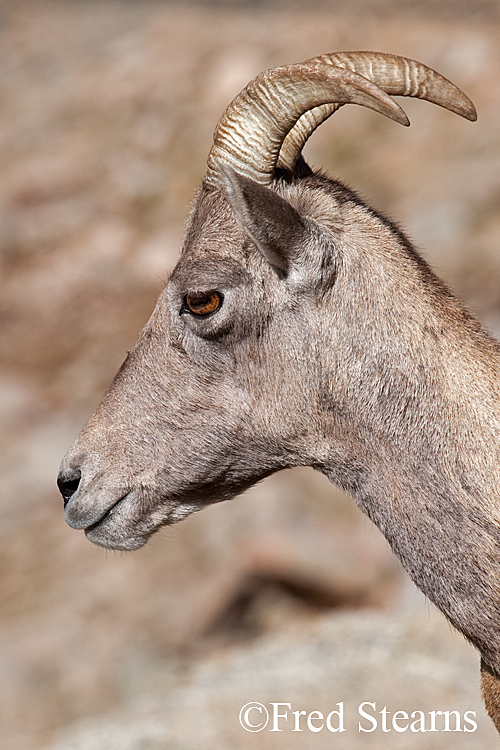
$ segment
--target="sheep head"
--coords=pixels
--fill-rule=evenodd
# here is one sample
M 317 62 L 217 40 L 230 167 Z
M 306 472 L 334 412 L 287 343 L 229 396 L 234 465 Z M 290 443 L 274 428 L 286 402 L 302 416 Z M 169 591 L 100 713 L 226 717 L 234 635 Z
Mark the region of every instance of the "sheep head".
M 391 55 L 358 52 L 329 55 L 267 71 L 253 80 L 228 107 L 215 131 L 206 177 L 195 202 L 180 259 L 149 321 L 97 409 L 63 461 L 58 482 L 66 504 L 66 520 L 95 543 L 118 550 L 139 548 L 155 530 L 209 504 L 230 498 L 276 470 L 297 465 L 315 466 L 353 495 L 369 470 L 366 424 L 377 417 L 366 410 L 360 424 L 359 409 L 371 385 L 360 376 L 377 347 L 390 346 L 394 368 L 408 356 L 412 337 L 403 320 L 389 320 L 384 305 L 389 295 L 403 297 L 410 293 L 395 278 L 412 279 L 412 294 L 431 298 L 439 283 L 394 224 L 372 210 L 344 186 L 312 172 L 301 157 L 302 146 L 314 129 L 344 103 L 358 103 L 406 125 L 409 120 L 391 95 L 418 96 L 473 120 L 476 114 L 468 98 L 446 79 L 420 63 Z M 394 278 L 382 290 L 377 277 L 390 278 Z M 360 327 L 353 346 L 353 329 Z M 394 345 L 395 324 L 399 338 Z

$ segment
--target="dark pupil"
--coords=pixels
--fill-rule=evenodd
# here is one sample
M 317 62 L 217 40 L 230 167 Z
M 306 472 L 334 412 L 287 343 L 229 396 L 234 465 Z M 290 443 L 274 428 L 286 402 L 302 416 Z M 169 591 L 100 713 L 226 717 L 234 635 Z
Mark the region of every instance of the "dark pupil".
M 188 307 L 191 312 L 200 315 L 207 315 L 217 310 L 220 304 L 220 295 L 216 292 L 211 292 L 207 293 L 191 293 L 187 295 L 186 302 Z

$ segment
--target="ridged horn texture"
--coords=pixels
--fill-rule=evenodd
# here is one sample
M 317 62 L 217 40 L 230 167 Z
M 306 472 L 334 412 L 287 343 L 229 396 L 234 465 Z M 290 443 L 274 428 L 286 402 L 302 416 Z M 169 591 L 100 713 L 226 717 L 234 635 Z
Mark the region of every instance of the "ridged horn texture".
M 355 103 L 371 108 L 402 124 L 409 124 L 406 115 L 399 105 L 387 94 L 367 79 L 348 69 L 327 64 L 313 62 L 279 67 L 264 72 L 251 81 L 226 109 L 215 131 L 214 142 L 208 158 L 208 167 L 205 182 L 208 186 L 219 186 L 223 183 L 217 162 L 228 164 L 240 174 L 250 178 L 261 184 L 268 184 L 272 181 L 279 153 L 285 138 L 303 114 L 314 108 L 331 102 L 346 103 Z
M 325 64 L 352 70 L 371 81 L 388 94 L 420 98 L 438 105 L 472 121 L 477 119 L 476 111 L 472 102 L 460 89 L 436 71 L 414 60 L 390 54 L 358 51 L 327 54 L 305 61 L 305 65 Z M 307 140 L 317 127 L 335 112 L 343 104 L 331 102 L 304 113 L 284 140 L 278 161 L 279 167 L 293 170 Z
M 468 97 L 452 83 L 435 71 L 416 61 L 394 55 L 370 52 L 330 53 L 302 63 L 275 68 L 260 74 L 230 103 L 219 122 L 214 135 L 214 142 L 208 158 L 208 166 L 205 182 L 208 187 L 217 187 L 223 184 L 218 162 L 231 165 L 237 172 L 262 184 L 271 184 L 276 166 L 293 170 L 306 141 L 317 127 L 344 103 L 356 103 L 373 109 L 405 125 L 409 124 L 406 115 L 390 94 L 424 98 L 471 120 L 477 119 L 475 109 Z

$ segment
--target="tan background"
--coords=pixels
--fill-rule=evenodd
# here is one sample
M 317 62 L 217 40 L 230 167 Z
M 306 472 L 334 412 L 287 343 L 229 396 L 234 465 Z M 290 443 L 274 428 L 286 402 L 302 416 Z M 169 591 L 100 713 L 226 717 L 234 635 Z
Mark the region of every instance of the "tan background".
M 419 58 L 457 82 L 475 101 L 480 119 L 473 125 L 423 102 L 404 102 L 413 126 L 407 130 L 365 110 L 345 108 L 319 130 L 305 150 L 309 161 L 356 188 L 377 207 L 400 221 L 436 269 L 498 335 L 500 331 L 500 18 L 498 2 L 350 2 L 198 3 L 30 0 L 0 3 L 0 508 L 0 746 L 11 749 L 146 750 L 209 748 L 472 748 L 496 746 L 494 732 L 481 711 L 477 656 L 422 598 L 401 571 L 378 532 L 323 477 L 306 470 L 278 474 L 236 501 L 212 508 L 156 536 L 144 550 L 128 555 L 105 553 L 64 524 L 55 482 L 58 464 L 135 339 L 176 259 L 190 198 L 201 179 L 215 123 L 229 100 L 261 69 L 334 50 L 373 49 Z M 291 701 L 294 709 L 330 711 L 344 700 L 350 729 L 345 733 L 245 733 L 238 723 L 238 711 L 247 701 Z M 376 701 L 379 710 L 477 710 L 477 733 L 358 733 L 355 710 L 361 701 Z

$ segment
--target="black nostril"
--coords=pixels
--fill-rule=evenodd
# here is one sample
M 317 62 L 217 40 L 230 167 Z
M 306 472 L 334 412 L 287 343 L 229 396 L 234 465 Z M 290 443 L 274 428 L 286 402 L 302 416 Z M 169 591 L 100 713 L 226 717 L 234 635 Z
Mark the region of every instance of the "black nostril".
M 70 499 L 77 490 L 81 479 L 81 472 L 78 470 L 72 470 L 60 473 L 57 479 L 57 484 L 64 501 L 64 506 L 65 508 Z

